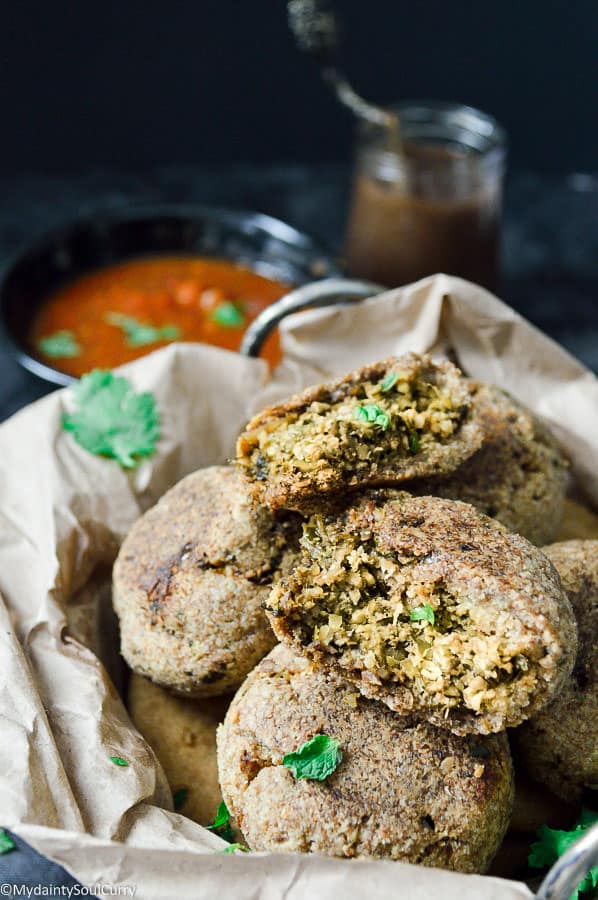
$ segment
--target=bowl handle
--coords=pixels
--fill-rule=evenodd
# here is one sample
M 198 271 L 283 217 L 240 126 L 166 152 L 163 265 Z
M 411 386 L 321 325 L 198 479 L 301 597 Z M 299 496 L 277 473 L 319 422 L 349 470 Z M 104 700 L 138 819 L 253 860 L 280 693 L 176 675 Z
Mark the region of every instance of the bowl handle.
M 598 822 L 569 848 L 555 863 L 545 877 L 536 895 L 536 900 L 568 900 L 574 890 L 593 866 L 598 865 Z
M 330 278 L 308 284 L 294 290 L 268 306 L 249 326 L 244 334 L 240 349 L 241 354 L 251 357 L 258 356 L 265 339 L 285 316 L 306 307 L 320 307 L 365 299 L 387 289 L 372 282 L 335 278 Z

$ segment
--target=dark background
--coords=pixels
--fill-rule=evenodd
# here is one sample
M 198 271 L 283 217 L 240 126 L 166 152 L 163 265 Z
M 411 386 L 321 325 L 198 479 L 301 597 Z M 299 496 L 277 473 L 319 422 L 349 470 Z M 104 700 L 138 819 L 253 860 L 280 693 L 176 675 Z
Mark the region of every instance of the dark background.
M 313 65 L 295 51 L 286 27 L 286 4 L 281 0 L 165 0 L 89 2 L 85 0 L 3 0 L 0 20 L 0 109 L 1 119 L 0 166 L 3 171 L 78 172 L 100 165 L 133 169 L 163 164 L 244 161 L 344 161 L 350 156 L 351 122 L 321 84 Z M 346 21 L 345 62 L 355 84 L 364 94 L 381 101 L 413 97 L 457 100 L 480 107 L 498 117 L 510 132 L 514 167 L 554 173 L 596 169 L 598 146 L 596 51 L 598 44 L 598 5 L 595 0 L 515 0 L 448 3 L 444 0 L 336 0 Z

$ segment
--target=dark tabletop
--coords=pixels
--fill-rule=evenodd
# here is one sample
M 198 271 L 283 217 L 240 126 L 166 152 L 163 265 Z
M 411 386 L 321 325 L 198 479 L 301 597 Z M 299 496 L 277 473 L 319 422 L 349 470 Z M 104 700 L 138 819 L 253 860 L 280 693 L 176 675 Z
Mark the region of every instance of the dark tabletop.
M 73 176 L 33 175 L 0 179 L 0 266 L 4 266 L 12 254 L 48 229 L 99 210 L 114 210 L 135 203 L 179 202 L 223 205 L 260 211 L 279 217 L 319 238 L 335 252 L 341 245 L 349 175 L 345 166 L 327 165 L 314 167 L 296 166 L 201 168 L 170 167 L 139 174 L 99 171 Z M 593 369 L 598 369 L 598 177 L 576 174 L 560 178 L 515 172 L 508 180 L 505 206 L 502 298 L 556 339 Z M 0 336 L 0 420 L 53 388 L 23 371 L 11 357 L 6 344 Z M 17 884 L 74 884 L 70 877 L 19 842 L 17 850 L 0 857 L 0 881 Z
M 335 252 L 341 246 L 348 188 L 348 168 L 341 165 L 255 167 L 239 165 L 225 168 L 168 167 L 137 174 L 109 171 L 97 171 L 71 176 L 29 175 L 0 179 L 0 268 L 12 254 L 48 229 L 99 210 L 114 210 L 138 203 L 180 202 L 224 205 L 270 213 L 319 238 Z M 594 369 L 598 367 L 598 177 L 579 174 L 560 177 L 515 173 L 507 181 L 504 223 L 502 297 Z M 0 336 L 0 421 L 53 388 L 23 371 L 11 357 L 6 344 Z

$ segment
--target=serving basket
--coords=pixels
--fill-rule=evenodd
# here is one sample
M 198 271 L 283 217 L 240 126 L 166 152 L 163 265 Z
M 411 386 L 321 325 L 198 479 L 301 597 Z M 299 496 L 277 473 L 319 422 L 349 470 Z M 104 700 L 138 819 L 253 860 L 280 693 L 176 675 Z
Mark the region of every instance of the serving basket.
M 81 449 L 61 427 L 62 415 L 71 403 L 70 390 L 61 390 L 16 414 L 0 430 L 0 822 L 88 885 L 100 882 L 136 884 L 137 897 L 164 900 L 221 895 L 243 900 L 354 899 L 375 893 L 418 900 L 441 895 L 447 900 L 533 898 L 524 883 L 486 876 L 464 875 L 400 863 L 368 860 L 350 862 L 313 855 L 281 854 L 222 855 L 222 840 L 174 811 L 166 778 L 152 751 L 132 725 L 118 692 L 120 673 L 114 625 L 110 611 L 110 570 L 119 545 L 133 521 L 186 473 L 230 458 L 238 429 L 251 413 L 304 387 L 376 359 L 410 350 L 452 356 L 468 374 L 507 389 L 544 419 L 571 456 L 573 476 L 589 502 L 598 508 L 598 382 L 592 373 L 491 294 L 459 279 L 441 275 L 375 297 L 376 285 L 334 278 L 298 289 L 269 308 L 247 331 L 241 355 L 201 345 L 173 345 L 122 368 L 137 390 L 152 390 L 161 414 L 161 436 L 155 454 L 130 471 Z M 594 826 L 560 858 L 543 880 L 535 897 L 566 900 L 598 858 L 598 826 Z M 284 359 L 273 374 L 256 355 L 269 330 L 280 323 Z M 124 770 L 108 762 L 115 753 L 130 761 Z
M 245 334 L 240 352 L 250 357 L 258 356 L 264 342 L 272 330 L 287 316 L 304 309 L 359 301 L 372 296 L 375 292 L 382 291 L 382 287 L 369 282 L 339 278 L 331 278 L 297 288 L 266 309 L 254 321 Z M 560 857 L 545 876 L 535 896 L 539 900 L 567 900 L 591 868 L 598 864 L 598 824 L 596 824 Z

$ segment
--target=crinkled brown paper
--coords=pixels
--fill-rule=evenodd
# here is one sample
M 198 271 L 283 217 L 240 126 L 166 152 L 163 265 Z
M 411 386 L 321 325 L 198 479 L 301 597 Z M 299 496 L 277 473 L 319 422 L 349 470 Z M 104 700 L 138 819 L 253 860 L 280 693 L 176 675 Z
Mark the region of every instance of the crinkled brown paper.
M 206 346 L 174 345 L 123 368 L 138 390 L 154 391 L 161 414 L 162 432 L 156 454 L 128 473 L 115 462 L 89 454 L 61 429 L 61 416 L 70 403 L 70 390 L 58 391 L 18 413 L 0 429 L 0 821 L 86 884 L 101 882 L 136 885 L 138 898 L 201 898 L 333 900 L 393 895 L 411 898 L 511 898 L 532 896 L 524 885 L 506 880 L 461 875 L 394 862 L 338 860 L 308 855 L 263 854 L 225 855 L 221 839 L 172 810 L 169 788 L 156 757 L 132 725 L 108 671 L 115 671 L 116 645 L 109 601 L 109 570 L 121 541 L 134 520 L 180 478 L 199 467 L 223 462 L 232 455 L 236 433 L 251 412 L 306 385 L 388 355 L 410 351 L 452 352 L 467 373 L 506 388 L 546 419 L 572 456 L 575 474 L 598 505 L 598 386 L 596 378 L 563 350 L 482 289 L 457 279 L 438 276 L 355 305 L 311 311 L 290 317 L 282 328 L 285 361 L 269 381 L 266 364 Z M 115 754 L 130 761 L 126 769 L 109 760 Z

